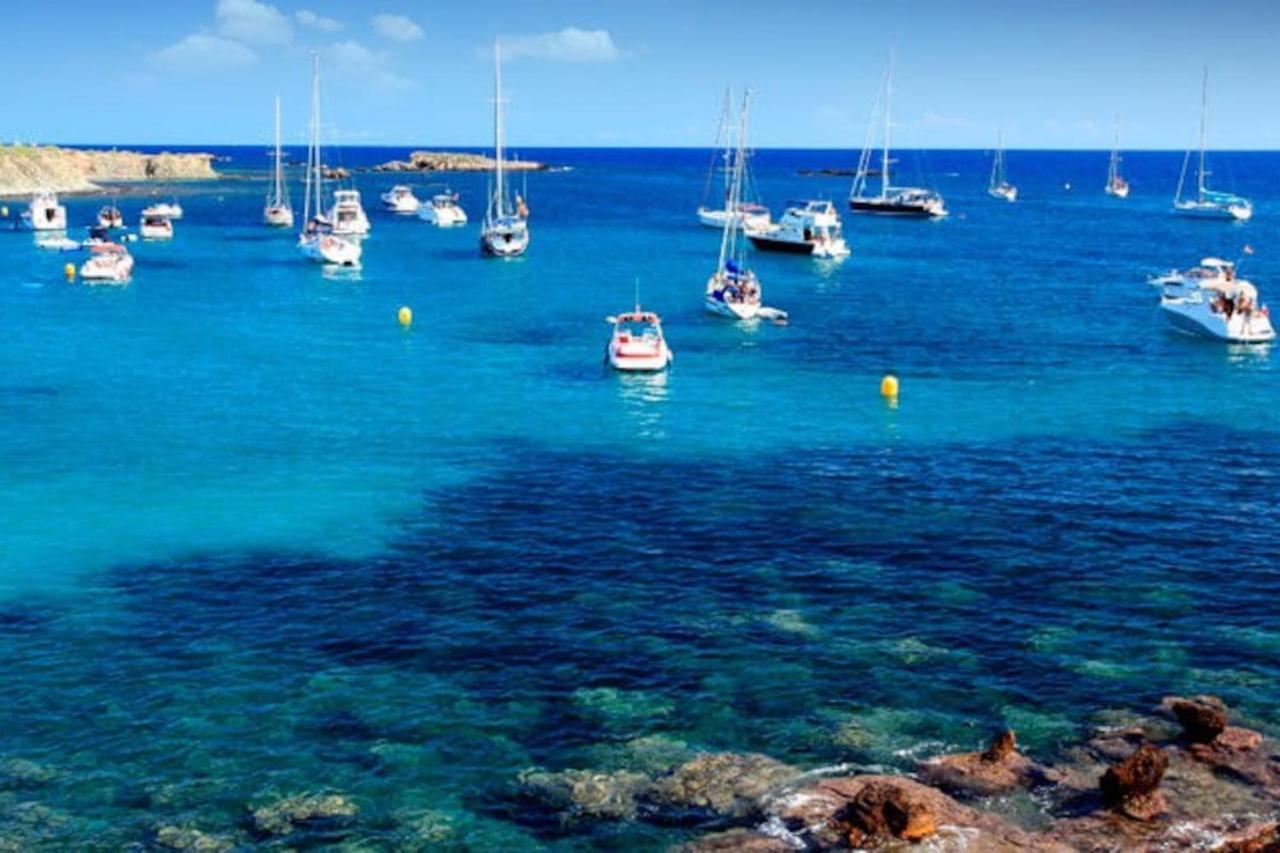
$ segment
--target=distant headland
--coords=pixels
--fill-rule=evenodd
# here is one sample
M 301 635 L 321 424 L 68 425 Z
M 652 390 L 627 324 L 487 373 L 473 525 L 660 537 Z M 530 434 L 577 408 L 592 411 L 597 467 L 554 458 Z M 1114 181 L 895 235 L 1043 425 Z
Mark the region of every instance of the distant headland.
M 129 151 L 68 149 L 55 145 L 0 145 L 0 196 L 20 196 L 42 189 L 65 193 L 101 191 L 100 182 L 129 182 L 183 180 L 210 180 L 220 177 L 212 166 L 214 155 L 207 153 L 167 153 L 149 154 Z

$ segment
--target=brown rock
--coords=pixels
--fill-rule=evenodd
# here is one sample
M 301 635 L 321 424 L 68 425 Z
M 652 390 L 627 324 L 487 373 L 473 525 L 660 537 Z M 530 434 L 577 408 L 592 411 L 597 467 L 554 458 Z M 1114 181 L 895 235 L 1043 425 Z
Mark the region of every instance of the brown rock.
M 860 847 L 873 840 L 893 838 L 910 841 L 919 841 L 936 833 L 938 828 L 938 816 L 926 799 L 912 796 L 912 792 L 904 786 L 887 782 L 877 782 L 864 786 L 845 807 L 835 815 L 836 822 L 847 827 L 846 832 L 851 846 Z
M 1005 730 L 996 737 L 987 750 L 982 753 L 982 760 L 989 763 L 999 763 L 1016 754 L 1016 740 L 1015 733 L 1011 730 Z
M 920 763 L 917 769 L 922 781 L 961 795 L 983 797 L 1020 788 L 1036 787 L 1055 780 L 1055 774 L 1017 752 L 1015 734 L 1008 730 L 997 736 L 986 751 L 939 756 Z
M 1104 801 L 1113 810 L 1138 820 L 1150 820 L 1167 810 L 1167 804 L 1157 790 L 1170 761 L 1166 752 L 1150 744 L 1143 744 L 1130 756 L 1107 770 L 1099 781 Z
M 1208 743 L 1214 740 L 1227 726 L 1227 708 L 1221 699 L 1213 696 L 1199 695 L 1189 699 L 1180 697 L 1168 697 L 1162 702 L 1162 706 L 1168 709 L 1179 722 L 1187 739 L 1194 743 Z
M 1238 752 L 1247 752 L 1255 750 L 1262 745 L 1263 739 L 1262 735 L 1255 731 L 1239 727 L 1228 726 L 1212 741 L 1212 746 L 1222 750 Z
M 1280 853 L 1280 824 L 1274 821 L 1249 827 L 1224 839 L 1222 843 L 1212 848 L 1217 853 Z

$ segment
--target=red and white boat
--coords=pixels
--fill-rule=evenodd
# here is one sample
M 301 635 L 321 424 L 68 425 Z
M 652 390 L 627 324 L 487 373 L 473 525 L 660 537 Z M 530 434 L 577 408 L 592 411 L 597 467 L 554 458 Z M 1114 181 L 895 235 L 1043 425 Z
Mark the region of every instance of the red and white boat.
M 91 246 L 91 257 L 83 263 L 79 271 L 80 277 L 88 283 L 124 284 L 129 281 L 134 263 L 134 259 L 123 245 L 112 243 Z
M 655 312 L 641 311 L 638 305 L 634 311 L 608 317 L 606 321 L 614 327 L 606 352 L 606 357 L 611 367 L 623 372 L 654 372 L 666 369 L 674 358 L 665 340 L 659 316 Z

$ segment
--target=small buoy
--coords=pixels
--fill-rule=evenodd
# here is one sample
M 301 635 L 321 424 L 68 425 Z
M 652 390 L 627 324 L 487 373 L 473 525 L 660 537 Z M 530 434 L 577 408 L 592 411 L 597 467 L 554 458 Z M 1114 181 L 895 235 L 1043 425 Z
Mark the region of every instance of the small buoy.
M 9 215 L 9 208 L 6 206 L 0 206 L 0 217 L 7 218 Z
M 1069 191 L 1070 191 L 1072 187 L 1070 182 L 1065 182 L 1064 185 L 1064 190 Z
M 407 328 L 412 325 L 413 314 L 411 309 L 407 306 L 401 306 L 398 312 L 398 320 L 400 325 Z
M 887 373 L 882 379 L 880 385 L 880 392 L 882 396 L 888 399 L 893 400 L 897 398 L 899 394 L 899 381 L 896 376 Z
M 64 267 L 64 274 L 68 281 L 74 280 L 76 273 L 76 266 L 72 263 L 67 263 Z

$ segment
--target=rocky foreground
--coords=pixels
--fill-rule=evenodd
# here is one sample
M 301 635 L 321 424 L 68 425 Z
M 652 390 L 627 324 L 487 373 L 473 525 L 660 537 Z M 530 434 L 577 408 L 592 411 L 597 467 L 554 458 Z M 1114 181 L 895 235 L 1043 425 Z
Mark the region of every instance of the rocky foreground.
M 371 171 L 380 172 L 464 172 L 491 171 L 497 162 L 492 158 L 484 155 L 470 153 L 448 152 L 414 151 L 409 156 L 407 160 L 387 162 L 374 167 Z M 534 161 L 520 160 L 504 160 L 504 167 L 511 171 L 543 171 L 549 168 L 546 164 Z
M 22 196 L 44 188 L 62 193 L 77 192 L 93 192 L 101 189 L 99 182 L 200 180 L 216 179 L 218 175 L 212 167 L 214 155 L 203 153 L 171 153 L 149 154 L 125 151 L 78 150 L 49 146 L 10 145 L 0 147 L 0 196 Z

